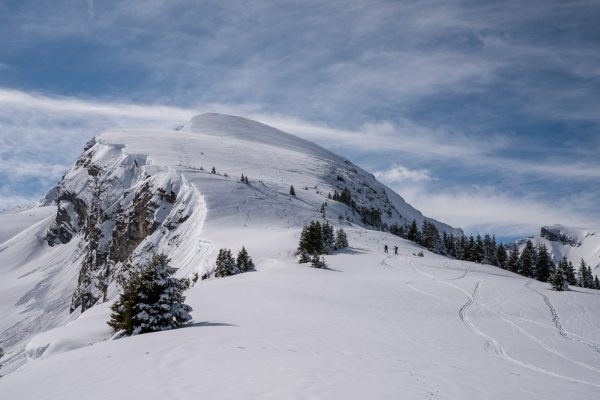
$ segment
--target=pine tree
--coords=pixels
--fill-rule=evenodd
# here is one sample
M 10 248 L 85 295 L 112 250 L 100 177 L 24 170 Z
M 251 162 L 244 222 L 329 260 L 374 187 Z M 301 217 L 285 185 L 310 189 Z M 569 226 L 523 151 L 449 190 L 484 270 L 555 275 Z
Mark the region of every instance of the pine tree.
M 554 264 L 551 259 L 546 246 L 542 242 L 538 247 L 537 257 L 535 267 L 535 278 L 540 281 L 547 282 L 550 276 L 553 272 Z
M 535 249 L 531 240 L 527 240 L 526 246 L 521 253 L 520 260 L 520 268 L 519 273 L 524 276 L 528 277 L 532 277 L 534 272 L 535 265 L 536 259 Z
M 125 331 L 126 334 L 131 335 L 135 328 L 133 321 L 133 316 L 138 312 L 136 309 L 137 304 L 141 302 L 139 295 L 140 279 L 139 274 L 133 274 L 123 284 L 123 291 L 115 302 L 111 307 L 111 318 L 107 324 L 112 327 L 114 332 Z
M 311 261 L 311 259 L 310 254 L 305 250 L 301 250 L 300 253 L 299 263 L 307 263 Z
M 559 291 L 563 291 L 568 289 L 568 283 L 565 276 L 565 271 L 563 270 L 562 263 L 559 264 L 554 272 L 550 277 L 550 282 L 554 290 Z
M 189 313 L 193 308 L 183 303 L 185 299 L 183 293 L 189 286 L 189 280 L 174 277 L 176 269 L 168 265 L 170 261 L 164 254 L 154 256 L 139 276 L 135 275 L 125 288 L 123 293 L 112 307 L 111 320 L 107 323 L 116 331 L 124 330 L 128 334 L 139 334 L 174 329 L 191 320 Z
M 597 274 L 594 279 L 594 285 L 595 287 L 593 288 L 600 290 L 600 279 L 599 281 Z
M 330 254 L 334 250 L 335 246 L 335 236 L 333 227 L 327 222 L 322 225 L 322 235 L 321 233 L 322 241 L 322 254 Z
M 472 248 L 473 250 L 471 256 L 472 261 L 479 263 L 483 263 L 485 254 L 484 252 L 484 248 L 483 241 L 480 235 L 478 234 L 475 240 L 474 245 Z
M 587 279 L 588 288 L 595 288 L 594 279 L 592 272 L 591 267 L 588 265 L 586 277 Z
M 336 232 L 335 248 L 338 249 L 343 249 L 349 247 L 347 236 L 345 232 L 342 228 L 339 228 Z
M 563 260 L 560 261 L 564 263 L 563 265 L 563 269 L 565 272 L 566 278 L 569 285 L 573 285 L 574 286 L 578 285 L 575 269 L 572 262 L 569 259 L 569 261 L 564 257 L 563 256 Z
M 587 266 L 586 262 L 582 259 L 581 259 L 577 277 L 578 279 L 578 284 L 580 287 L 587 288 L 589 287 L 589 282 Z
M 327 265 L 324 258 L 318 256 L 320 255 L 314 254 L 311 259 L 311 267 L 320 269 L 327 268 Z
M 407 234 L 407 239 L 411 241 L 415 242 L 419 241 L 419 231 L 416 222 L 417 221 L 413 219 L 413 220 L 409 227 Z
M 255 267 L 255 266 L 252 259 L 249 255 L 247 251 L 244 246 L 241 249 L 238 253 L 236 261 L 236 265 L 238 269 L 242 272 L 254 271 Z
M 520 256 L 518 248 L 516 245 L 513 245 L 507 262 L 507 269 L 512 272 L 517 273 L 521 270 L 520 264 Z
M 212 174 L 216 174 L 216 170 L 214 166 L 213 166 L 210 173 Z
M 216 266 L 214 276 L 217 277 L 224 277 L 233 275 L 237 274 L 241 272 L 237 266 L 236 262 L 232 255 L 231 250 L 222 248 L 219 251 L 216 261 Z
M 293 185 L 290 186 L 289 195 L 292 196 L 296 196 L 296 195 Z
M 501 243 L 496 247 L 495 260 L 494 265 L 499 267 L 503 269 L 507 269 L 507 254 L 505 246 Z
M 240 181 L 243 183 L 245 183 L 245 178 L 243 172 L 241 175 Z
M 249 184 L 248 176 L 245 176 L 244 178 L 244 182 L 245 184 Z

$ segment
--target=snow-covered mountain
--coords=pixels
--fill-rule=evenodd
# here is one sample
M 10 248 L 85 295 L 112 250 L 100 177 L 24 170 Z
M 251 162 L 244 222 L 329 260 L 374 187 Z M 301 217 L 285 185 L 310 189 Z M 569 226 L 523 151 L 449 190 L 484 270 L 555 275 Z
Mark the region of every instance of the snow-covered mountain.
M 527 240 L 531 240 L 536 247 L 541 244 L 545 245 L 556 262 L 565 257 L 578 267 L 581 258 L 591 267 L 595 274 L 600 272 L 600 230 L 596 230 L 573 227 L 562 225 L 553 225 L 551 226 L 545 226 L 540 229 L 539 235 L 529 238 L 519 240 L 517 243 L 521 251 Z
M 413 243 L 373 228 L 422 221 L 425 217 L 396 194 L 349 161 L 315 145 L 259 123 L 230 115 L 207 114 L 196 117 L 179 131 L 134 130 L 106 132 L 89 143 L 80 159 L 36 208 L 0 216 L 0 345 L 7 353 L 1 362 L 0 392 L 4 398 L 99 399 L 128 397 L 144 399 L 205 397 L 224 399 L 484 398 L 489 399 L 562 398 L 595 399 L 600 388 L 600 295 L 592 289 L 553 293 L 548 285 L 490 266 L 452 260 L 428 252 Z M 193 323 L 181 329 L 112 340 L 108 325 L 109 305 L 120 289 L 116 279 L 131 265 L 142 264 L 156 253 L 167 253 L 181 277 L 212 271 L 218 248 L 238 250 L 245 245 L 255 262 L 257 271 L 225 278 L 201 280 L 187 292 L 187 303 L 193 307 Z M 313 269 L 297 262 L 295 253 L 302 225 L 312 219 L 325 219 L 347 231 L 351 248 L 326 257 L 330 269 Z M 433 220 L 439 230 L 461 235 L 460 230 Z M 383 253 L 384 244 L 399 247 L 398 255 Z M 345 202 L 331 200 L 328 195 L 345 191 Z M 293 184 L 296 196 L 288 194 Z
M 215 114 L 205 114 L 194 118 L 180 131 L 131 130 L 106 132 L 88 143 L 82 155 L 54 189 L 49 191 L 39 207 L 13 215 L 2 215 L 4 241 L 0 246 L 0 259 L 5 267 L 0 272 L 3 282 L 12 282 L 0 290 L 5 318 L 0 321 L 0 338 L 5 349 L 11 350 L 8 364 L 20 365 L 24 354 L 18 350 L 25 340 L 37 332 L 64 323 L 95 304 L 113 298 L 119 289 L 116 280 L 127 264 L 141 265 L 155 253 L 167 253 L 182 275 L 205 274 L 213 268 L 215 248 L 231 245 L 230 238 L 206 233 L 213 227 L 226 226 L 242 232 L 250 227 L 268 230 L 278 227 L 297 229 L 310 219 L 319 217 L 322 204 L 327 203 L 326 217 L 361 226 L 406 225 L 414 219 L 421 224 L 424 216 L 372 176 L 348 161 L 314 144 L 257 122 L 238 117 Z M 350 206 L 328 199 L 329 195 L 346 188 L 351 192 L 353 202 Z M 459 229 L 434 221 L 440 230 L 461 233 Z M 242 173 L 250 179 L 248 185 L 239 181 Z M 295 186 L 297 196 L 289 196 L 290 185 Z

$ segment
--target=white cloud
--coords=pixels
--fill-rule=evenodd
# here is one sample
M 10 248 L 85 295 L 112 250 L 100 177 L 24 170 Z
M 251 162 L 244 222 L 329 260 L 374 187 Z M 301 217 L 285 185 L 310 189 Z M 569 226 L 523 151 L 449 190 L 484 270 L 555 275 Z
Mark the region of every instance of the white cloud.
M 600 219 L 593 217 L 577 208 L 576 204 L 568 205 L 556 205 L 535 197 L 520 197 L 488 187 L 459 187 L 441 192 L 434 192 L 423 186 L 410 186 L 402 185 L 402 194 L 406 200 L 415 205 L 426 215 L 453 225 L 462 227 L 467 232 L 495 233 L 497 235 L 525 235 L 535 233 L 544 225 L 559 224 L 596 228 L 600 227 Z
M 382 171 L 375 171 L 374 176 L 378 179 L 386 183 L 396 183 L 406 181 L 418 182 L 423 181 L 428 181 L 432 180 L 432 178 L 427 170 L 413 170 L 401 165 L 393 164 L 389 169 Z

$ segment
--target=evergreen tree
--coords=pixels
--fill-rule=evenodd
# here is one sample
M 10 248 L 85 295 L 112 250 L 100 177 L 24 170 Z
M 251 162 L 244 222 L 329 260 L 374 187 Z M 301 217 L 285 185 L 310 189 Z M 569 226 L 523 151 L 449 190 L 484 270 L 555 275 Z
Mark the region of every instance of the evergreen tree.
M 343 249 L 349 247 L 347 236 L 345 232 L 342 228 L 340 228 L 336 231 L 335 248 L 338 249 Z
M 538 250 L 537 255 L 535 267 L 535 278 L 540 281 L 547 282 L 550 276 L 553 272 L 554 264 L 549 254 L 546 246 L 543 243 L 538 246 Z
M 575 269 L 572 262 L 569 260 L 568 262 L 565 257 L 560 261 L 564 263 L 562 267 L 565 272 L 566 279 L 569 285 L 571 285 L 576 286 L 578 283 L 576 275 Z
M 590 278 L 591 272 L 591 270 L 589 276 L 588 274 L 588 270 L 586 262 L 582 259 L 581 258 L 580 265 L 578 272 L 578 282 L 579 286 L 585 288 L 589 288 L 591 285 Z
M 478 234 L 475 240 L 474 245 L 472 248 L 471 260 L 478 263 L 482 263 L 484 260 L 485 252 L 484 248 L 483 241 L 480 235 Z
M 191 320 L 189 313 L 193 308 L 183 303 L 185 299 L 183 293 L 189 286 L 189 280 L 174 277 L 176 269 L 168 265 L 170 261 L 164 254 L 154 256 L 139 276 L 134 276 L 124 289 L 123 293 L 112 308 L 111 320 L 107 323 L 116 331 L 123 330 L 128 334 L 137 334 L 174 329 Z
M 419 241 L 419 233 L 418 228 L 416 222 L 417 221 L 413 219 L 413 220 L 409 227 L 407 234 L 407 239 L 411 241 L 415 242 Z
M 293 185 L 290 186 L 289 195 L 292 196 L 296 196 L 296 195 Z
M 521 253 L 520 260 L 520 268 L 519 273 L 524 276 L 529 277 L 533 277 L 536 259 L 535 248 L 531 240 L 527 240 L 525 247 Z
M 505 246 L 501 243 L 497 246 L 496 251 L 494 265 L 499 267 L 503 269 L 507 269 L 507 254 Z
M 301 236 L 298 248 L 298 253 L 300 254 L 304 251 L 310 254 L 323 254 L 323 247 L 322 228 L 320 222 L 312 220 L 309 225 L 305 225 L 301 233 Z
M 216 170 L 214 166 L 213 166 L 210 173 L 212 174 L 216 174 Z
M 597 274 L 594 279 L 594 283 L 595 289 L 596 289 L 600 290 L 600 279 L 599 281 Z
M 222 248 L 220 249 L 216 260 L 215 277 L 224 277 L 233 275 L 237 274 L 241 272 L 237 265 L 235 260 L 232 255 L 231 250 Z
M 311 259 L 310 254 L 305 250 L 301 250 L 300 253 L 299 263 L 307 263 L 311 261 Z
M 111 317 L 108 324 L 116 332 L 123 330 L 126 334 L 131 335 L 135 328 L 133 321 L 133 317 L 139 311 L 136 309 L 137 304 L 141 302 L 139 295 L 140 279 L 139 274 L 132 274 L 123 284 L 123 291 L 111 307 Z
M 330 254 L 334 250 L 335 246 L 335 236 L 333 227 L 327 222 L 324 224 L 322 224 L 322 235 L 321 233 L 322 241 L 322 254 Z
M 327 265 L 324 258 L 318 256 L 320 255 L 314 254 L 311 259 L 311 267 L 320 269 L 327 268 Z
M 244 182 L 245 184 L 249 184 L 248 176 L 245 176 L 244 178 Z
M 507 269 L 512 272 L 517 273 L 519 272 L 521 268 L 520 263 L 520 256 L 518 248 L 516 245 L 513 245 L 507 262 Z
M 559 264 L 554 272 L 550 277 L 550 282 L 554 290 L 559 291 L 563 291 L 568 289 L 568 283 L 566 279 L 565 272 L 563 269 L 563 264 L 559 262 Z
M 245 183 L 245 178 L 243 172 L 241 175 L 240 181 L 243 183 Z
M 238 269 L 242 272 L 254 271 L 255 267 L 255 266 L 252 259 L 249 255 L 247 251 L 244 246 L 241 249 L 238 253 L 236 261 L 236 265 Z

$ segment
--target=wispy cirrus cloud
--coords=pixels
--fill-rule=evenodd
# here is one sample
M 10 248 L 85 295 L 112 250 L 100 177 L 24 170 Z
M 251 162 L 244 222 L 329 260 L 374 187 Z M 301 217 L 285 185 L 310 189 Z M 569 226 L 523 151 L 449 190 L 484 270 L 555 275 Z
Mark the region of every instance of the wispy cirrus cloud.
M 0 183 L 18 195 L 46 185 L 60 168 L 70 164 L 89 137 L 109 127 L 172 127 L 185 122 L 193 114 L 209 111 L 243 115 L 317 142 L 345 155 L 373 171 L 389 172 L 390 182 L 401 192 L 417 187 L 422 196 L 414 196 L 415 206 L 434 214 L 445 202 L 433 202 L 437 195 L 462 202 L 461 192 L 470 194 L 480 206 L 482 219 L 489 204 L 521 206 L 543 224 L 567 214 L 598 216 L 598 207 L 571 194 L 599 196 L 600 165 L 597 159 L 600 93 L 598 2 L 532 1 L 481 2 L 438 0 L 419 1 L 309 1 L 287 3 L 257 2 L 249 8 L 246 1 L 92 1 L 43 3 L 27 0 L 0 4 Z M 476 223 L 465 215 L 461 227 Z M 45 170 L 38 177 L 30 166 Z

